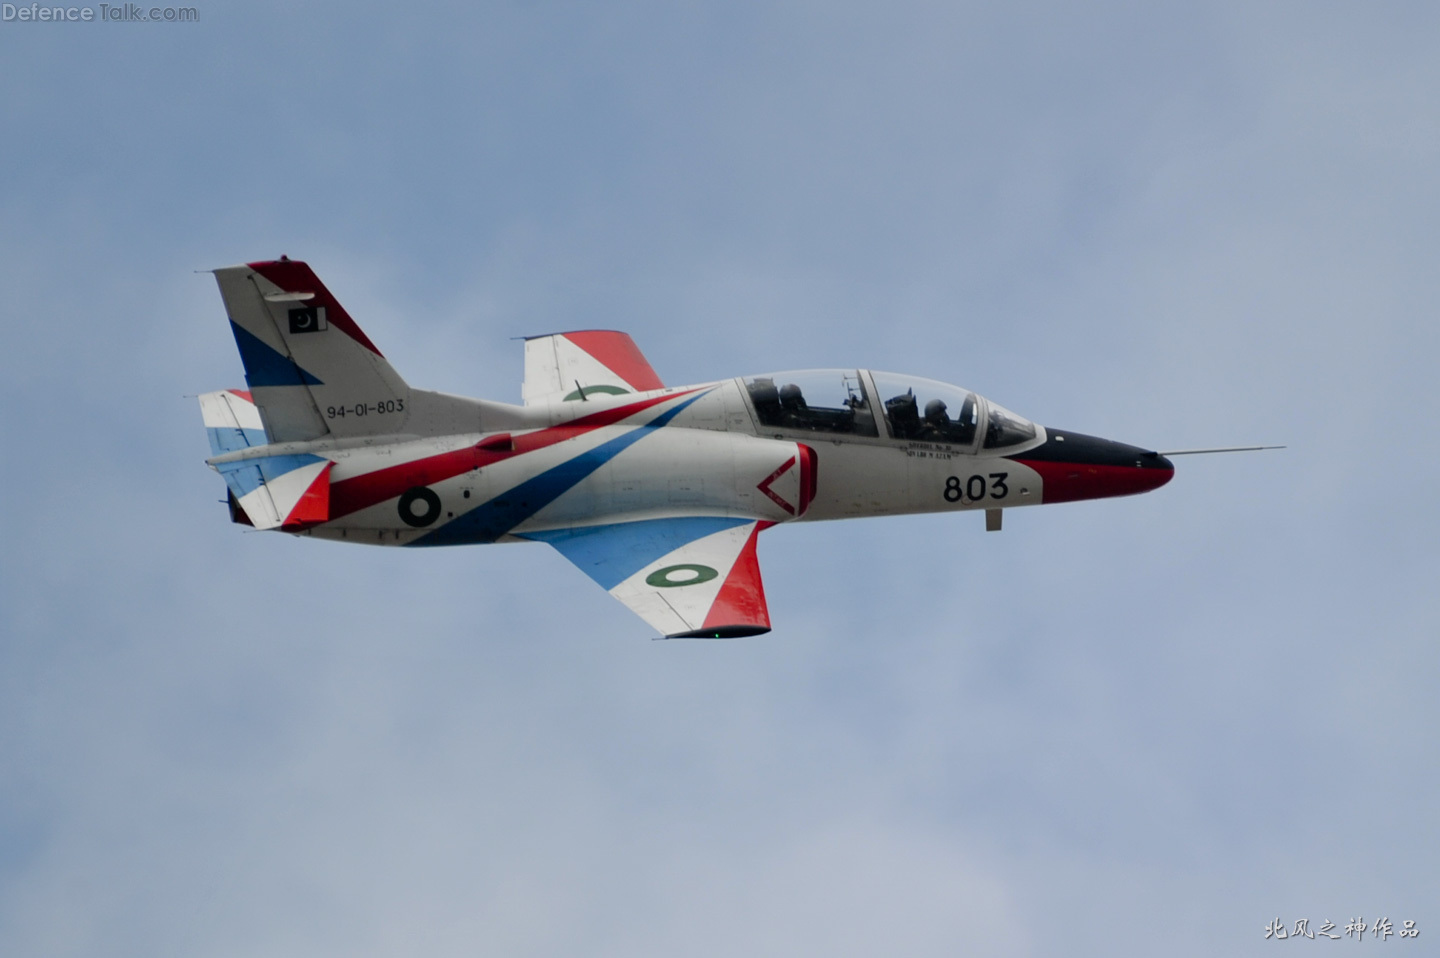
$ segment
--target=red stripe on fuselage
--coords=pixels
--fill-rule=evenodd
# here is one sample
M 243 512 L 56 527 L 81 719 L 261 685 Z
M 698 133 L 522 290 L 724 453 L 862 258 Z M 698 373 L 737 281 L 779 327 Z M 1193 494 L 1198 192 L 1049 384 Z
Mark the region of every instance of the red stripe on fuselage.
M 591 414 L 568 423 L 513 436 L 511 449 L 484 449 L 484 440 L 479 444 L 377 470 L 334 483 L 330 489 L 330 519 L 336 519 L 398 496 L 410 488 L 431 485 L 460 475 L 468 471 L 551 446 L 602 427 L 614 424 L 632 415 L 659 404 L 697 391 L 689 390 L 647 399 Z
M 663 383 L 628 334 L 603 330 L 589 330 L 565 333 L 561 335 L 622 378 L 636 393 L 664 388 Z
M 1029 460 L 1017 455 L 1013 460 L 1039 473 L 1043 482 L 1042 502 L 1051 503 L 1139 494 L 1162 486 L 1173 478 L 1173 469 Z

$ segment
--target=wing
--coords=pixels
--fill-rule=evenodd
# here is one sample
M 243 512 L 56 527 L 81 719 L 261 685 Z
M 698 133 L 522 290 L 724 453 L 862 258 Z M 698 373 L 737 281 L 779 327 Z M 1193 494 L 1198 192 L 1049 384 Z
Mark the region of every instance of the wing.
M 524 538 L 548 542 L 579 568 L 667 638 L 732 638 L 769 632 L 770 624 L 756 552 L 757 534 L 772 523 L 743 518 L 716 516 L 687 516 L 525 533 Z
M 589 394 L 620 394 L 642 392 L 664 388 L 663 384 L 628 334 L 614 331 L 588 330 L 527 338 L 525 342 L 525 379 L 521 390 L 525 405 L 556 401 L 581 401 Z

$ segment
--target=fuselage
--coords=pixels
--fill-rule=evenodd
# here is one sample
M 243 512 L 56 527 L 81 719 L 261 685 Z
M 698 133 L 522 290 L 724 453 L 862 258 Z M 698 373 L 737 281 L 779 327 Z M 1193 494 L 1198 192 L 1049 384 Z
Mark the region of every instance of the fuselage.
M 211 391 L 198 397 L 212 455 L 207 461 L 224 477 L 232 519 L 262 529 L 364 544 L 427 546 L 533 541 L 546 543 L 664 637 L 727 638 L 760 634 L 771 628 L 756 544 L 762 531 L 786 522 L 983 509 L 986 530 L 999 530 L 1005 508 L 1143 492 L 1167 482 L 1174 471 L 1164 456 L 1140 448 L 1039 426 L 965 389 L 921 378 L 859 369 L 802 370 L 668 388 L 626 332 L 591 329 L 525 337 L 520 406 L 411 388 L 307 264 L 283 257 L 214 271 L 249 388 Z
M 361 543 L 393 545 L 451 545 L 513 541 L 543 530 L 681 515 L 742 517 L 768 523 L 1007 508 L 1140 493 L 1169 482 L 1174 468 L 1164 456 L 1141 448 L 1032 423 L 966 390 L 925 379 L 863 370 L 810 370 L 749 377 L 638 393 L 584 392 L 561 401 L 519 406 L 411 390 L 404 423 L 396 433 L 267 445 L 219 456 L 216 464 L 283 455 L 312 456 L 330 461 L 328 520 L 285 529 L 294 533 Z M 338 411 L 341 416 L 367 415 L 364 405 Z

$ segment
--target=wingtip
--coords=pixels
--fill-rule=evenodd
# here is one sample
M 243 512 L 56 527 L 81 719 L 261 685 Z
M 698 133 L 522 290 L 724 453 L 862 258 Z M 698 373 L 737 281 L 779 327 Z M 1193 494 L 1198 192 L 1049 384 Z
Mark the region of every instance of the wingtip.
M 729 625 L 665 635 L 663 639 L 728 639 L 748 637 L 767 633 L 771 631 L 770 626 L 744 625 Z

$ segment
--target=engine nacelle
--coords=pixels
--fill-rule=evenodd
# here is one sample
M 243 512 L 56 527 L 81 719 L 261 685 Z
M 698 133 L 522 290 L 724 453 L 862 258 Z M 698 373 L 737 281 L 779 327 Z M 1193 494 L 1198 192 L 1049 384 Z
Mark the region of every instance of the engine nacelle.
M 667 437 L 670 441 L 647 456 L 642 441 L 631 454 L 612 461 L 544 510 L 541 522 L 563 524 L 597 513 L 638 517 L 651 513 L 672 515 L 692 511 L 710 516 L 719 513 L 751 517 L 770 522 L 784 522 L 804 515 L 815 496 L 818 479 L 818 456 L 807 444 L 706 430 L 684 430 Z

